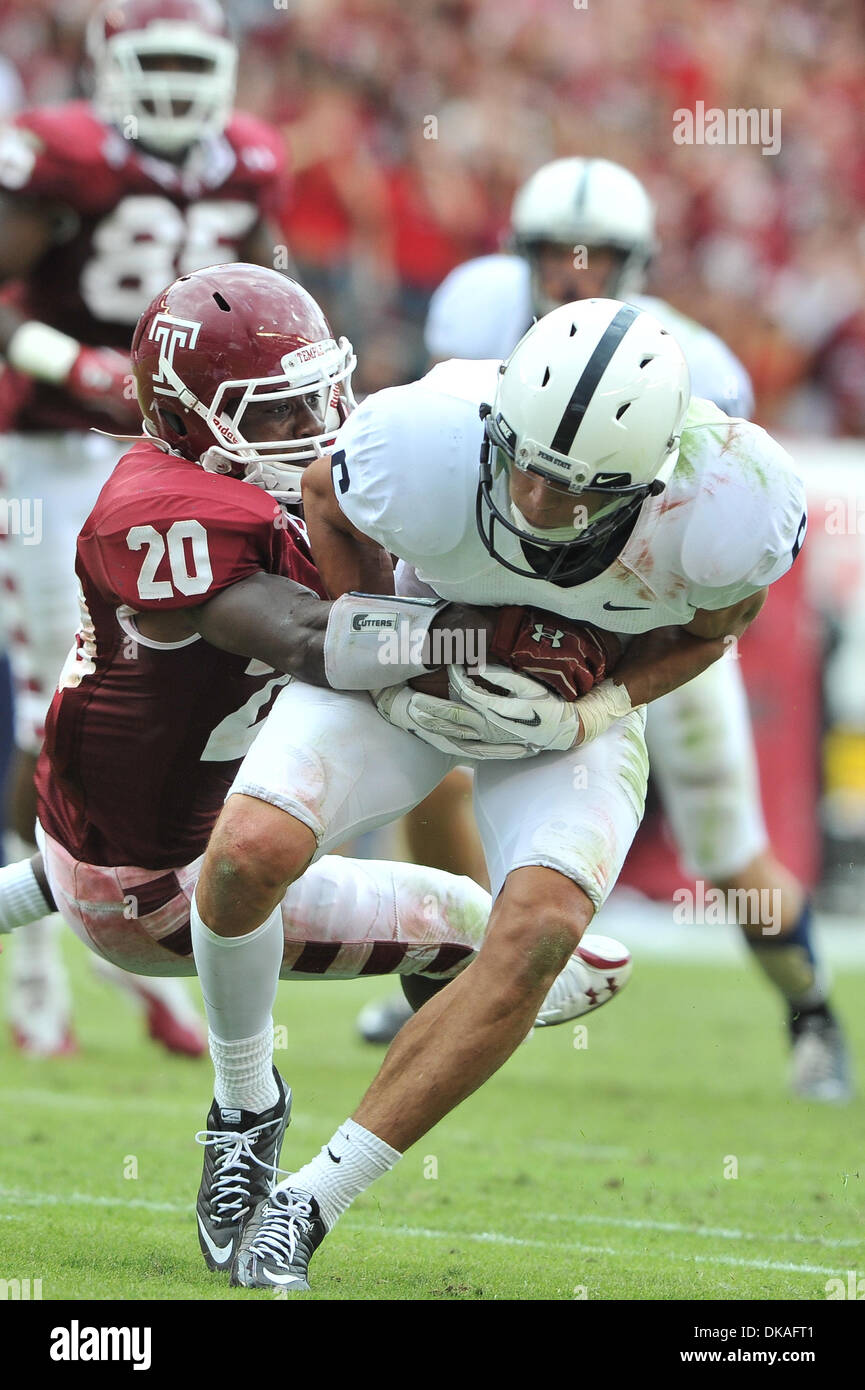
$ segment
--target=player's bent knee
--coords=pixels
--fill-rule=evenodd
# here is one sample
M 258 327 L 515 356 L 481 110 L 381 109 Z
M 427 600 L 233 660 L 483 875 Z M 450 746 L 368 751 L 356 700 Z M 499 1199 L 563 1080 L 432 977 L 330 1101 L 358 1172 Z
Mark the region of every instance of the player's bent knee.
M 228 801 L 213 832 L 207 854 L 207 866 L 211 874 L 223 883 L 230 879 L 238 885 L 247 884 L 263 892 L 274 893 L 291 883 L 303 873 L 315 853 L 315 838 L 309 828 L 289 814 L 267 803 L 242 795 L 233 795 Z

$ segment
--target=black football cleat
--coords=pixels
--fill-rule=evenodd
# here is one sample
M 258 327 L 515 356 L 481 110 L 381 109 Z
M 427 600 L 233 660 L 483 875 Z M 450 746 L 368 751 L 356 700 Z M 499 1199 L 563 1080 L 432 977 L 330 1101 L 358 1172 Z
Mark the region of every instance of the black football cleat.
M 309 1290 L 308 1267 L 311 1256 L 324 1238 L 326 1231 L 316 1199 L 309 1193 L 288 1187 L 280 1187 L 272 1191 L 247 1221 L 231 1271 L 230 1285 L 251 1288 L 285 1289 L 289 1293 Z
M 399 993 L 388 999 L 376 1001 L 365 1006 L 357 1016 L 357 1029 L 364 1042 L 373 1045 L 390 1045 L 406 1021 L 413 1016 L 413 1009 L 406 999 Z
M 228 1270 L 239 1246 L 241 1233 L 248 1218 L 271 1191 L 275 1181 L 283 1138 L 290 1119 L 292 1093 L 274 1067 L 274 1074 L 280 1097 L 273 1107 L 262 1113 L 217 1106 L 215 1099 L 207 1118 L 207 1129 L 196 1134 L 196 1140 L 205 1146 L 203 1173 L 196 1206 L 199 1242 L 206 1263 L 211 1270 Z

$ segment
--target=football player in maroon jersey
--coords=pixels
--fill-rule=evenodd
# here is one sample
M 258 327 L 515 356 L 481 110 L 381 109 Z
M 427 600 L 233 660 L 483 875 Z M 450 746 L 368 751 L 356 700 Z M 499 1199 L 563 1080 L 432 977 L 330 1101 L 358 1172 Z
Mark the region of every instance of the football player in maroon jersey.
M 93 99 L 24 111 L 0 133 L 0 348 L 4 361 L 0 486 L 29 526 L 9 524 L 0 549 L 0 577 L 16 692 L 16 742 L 19 748 L 13 826 L 25 843 L 32 842 L 35 811 L 33 776 L 48 703 L 74 633 L 77 615 L 71 576 L 76 534 L 119 453 L 115 442 L 89 429 L 138 428 L 139 417 L 127 354 L 136 320 L 153 297 L 179 273 L 226 260 L 272 264 L 277 237 L 268 225 L 284 195 L 284 146 L 277 131 L 242 112 L 231 112 L 238 55 L 217 0 L 109 0 L 93 15 L 86 38 L 93 79 Z M 70 1047 L 68 991 L 51 921 L 30 927 L 13 955 L 11 1014 L 15 1038 L 28 1052 L 56 1054 Z M 141 983 L 114 973 L 115 981 L 135 990 L 145 1005 L 151 1033 L 174 1050 L 201 1053 L 205 1039 L 180 985 L 170 980 Z

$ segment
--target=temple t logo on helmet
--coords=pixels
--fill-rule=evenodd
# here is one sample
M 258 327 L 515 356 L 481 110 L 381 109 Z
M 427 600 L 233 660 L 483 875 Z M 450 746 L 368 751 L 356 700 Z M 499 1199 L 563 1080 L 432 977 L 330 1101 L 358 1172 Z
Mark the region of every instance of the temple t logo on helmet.
M 551 580 L 573 570 L 633 521 L 646 499 L 662 492 L 676 464 L 679 440 L 690 396 L 689 374 L 681 348 L 651 314 L 614 300 L 592 299 L 562 306 L 535 323 L 501 368 L 494 402 L 480 407 L 486 436 L 482 445 L 476 521 L 485 548 L 506 568 L 525 577 L 539 578 L 539 571 L 525 553 L 545 553 L 550 562 L 541 577 Z M 533 476 L 558 493 L 581 499 L 569 526 L 545 530 L 529 524 L 510 497 L 514 470 Z M 503 553 L 497 544 L 496 525 L 512 536 Z
M 153 390 L 160 394 L 180 397 L 181 391 L 175 383 L 174 360 L 175 351 L 178 347 L 195 348 L 202 323 L 180 320 L 165 314 L 157 314 L 152 321 L 148 336 L 159 344 L 159 371 L 153 379 Z
M 244 264 L 224 264 L 182 276 L 158 296 L 140 318 L 132 342 L 132 365 L 146 433 L 210 472 L 226 473 L 264 488 L 282 501 L 299 502 L 303 467 L 331 449 L 336 432 L 354 406 L 350 380 L 357 359 L 347 338 L 336 340 L 320 307 L 302 286 L 270 269 Z

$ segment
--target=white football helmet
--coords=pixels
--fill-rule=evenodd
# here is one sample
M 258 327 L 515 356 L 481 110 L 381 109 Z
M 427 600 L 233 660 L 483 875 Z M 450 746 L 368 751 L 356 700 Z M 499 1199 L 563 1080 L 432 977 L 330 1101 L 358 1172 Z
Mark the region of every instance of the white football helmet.
M 86 47 L 93 68 L 94 104 L 102 119 L 118 127 L 123 135 L 162 155 L 176 155 L 211 133 L 221 133 L 230 118 L 235 92 L 238 52 L 230 36 L 226 18 L 217 0 L 106 0 L 87 24 Z
M 590 299 L 559 307 L 535 323 L 502 366 L 494 403 L 480 407 L 485 426 L 477 510 L 478 529 L 488 551 L 510 570 L 528 577 L 539 577 L 538 567 L 517 567 L 495 550 L 496 522 L 552 560 L 542 576 L 549 580 L 571 571 L 635 517 L 646 498 L 661 493 L 676 464 L 681 431 L 691 394 L 688 368 L 679 345 L 652 315 L 631 305 L 605 299 Z M 529 526 L 513 506 L 507 516 L 493 498 L 494 479 L 515 468 L 538 476 L 576 498 L 588 494 L 607 499 L 585 523 L 546 533 Z
M 536 250 L 543 242 L 590 249 L 608 246 L 620 253 L 620 260 L 604 289 L 612 297 L 626 299 L 641 289 L 645 270 L 655 249 L 653 204 L 641 182 L 624 167 L 606 160 L 574 157 L 558 159 L 540 167 L 516 193 L 511 214 L 513 249 L 528 260 L 532 269 L 532 293 L 535 310 L 541 316 L 558 306 L 545 298 L 536 273 Z

